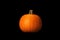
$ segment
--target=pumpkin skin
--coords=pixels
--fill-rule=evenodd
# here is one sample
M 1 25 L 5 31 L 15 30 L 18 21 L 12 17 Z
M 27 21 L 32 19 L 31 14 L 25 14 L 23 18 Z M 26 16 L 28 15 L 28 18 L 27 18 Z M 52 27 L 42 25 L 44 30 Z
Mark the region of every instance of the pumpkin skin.
M 19 28 L 20 28 L 22 32 L 39 32 L 37 31 L 41 30 L 42 26 L 42 22 L 41 18 L 37 15 L 36 14 L 32 14 L 32 11 L 34 10 L 30 10 L 29 13 L 30 14 L 27 14 L 23 15 L 19 21 Z
M 23 15 L 19 21 L 19 27 L 22 31 L 23 32 L 39 32 L 37 31 L 41 30 L 42 26 L 42 21 L 40 17 L 38 15 L 34 14 L 27 14 Z

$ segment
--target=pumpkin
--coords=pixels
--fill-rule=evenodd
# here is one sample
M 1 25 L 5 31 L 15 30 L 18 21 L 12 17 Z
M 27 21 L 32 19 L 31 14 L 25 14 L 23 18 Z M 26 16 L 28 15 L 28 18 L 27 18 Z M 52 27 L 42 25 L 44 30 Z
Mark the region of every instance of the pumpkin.
M 39 16 L 35 14 L 34 15 L 32 11 L 34 10 L 29 10 L 29 14 L 25 14 L 20 18 L 19 23 L 19 27 L 22 32 L 37 32 L 41 30 L 42 26 L 42 21 L 40 17 L 41 16 Z

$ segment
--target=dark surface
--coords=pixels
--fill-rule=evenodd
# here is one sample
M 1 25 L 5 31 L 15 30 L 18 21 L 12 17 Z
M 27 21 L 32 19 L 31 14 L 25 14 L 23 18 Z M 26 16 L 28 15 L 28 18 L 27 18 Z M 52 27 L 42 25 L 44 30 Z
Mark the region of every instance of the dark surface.
M 4 24 L 6 24 L 6 26 L 5 25 L 1 25 L 5 27 L 2 29 L 3 31 L 1 31 L 5 33 L 7 32 L 7 35 L 8 33 L 12 33 L 13 35 L 18 35 L 20 39 L 21 36 L 23 39 L 25 38 L 36 38 L 37 37 L 37 38 L 40 38 L 40 37 L 42 33 L 46 33 L 49 32 L 48 29 L 49 26 L 48 26 L 48 1 L 47 0 L 32 0 L 32 1 L 31 0 L 23 0 L 21 1 L 21 0 L 17 0 L 13 2 L 11 1 L 10 3 L 8 2 L 8 3 L 4 4 L 5 6 L 3 8 L 5 12 L 4 15 L 3 15 L 4 17 L 3 18 L 5 18 L 5 19 L 3 19 Z M 19 29 L 19 26 L 18 23 L 19 23 L 19 20 L 21 18 L 21 16 L 27 13 L 27 15 L 30 9 L 32 9 L 34 13 L 34 14 L 37 14 L 37 15 L 41 16 L 42 19 L 43 25 L 42 25 L 42 30 L 37 33 L 24 33 Z M 9 5 L 6 6 L 6 4 L 8 4 L 9 3 Z M 10 9 L 12 9 L 10 10 Z M 7 16 L 5 17 L 5 16 Z M 25 37 L 23 38 L 23 37 Z M 15 3 L 14 3 L 15 2 Z M 6 7 L 5 6 L 6 6 Z M 5 9 L 4 9 L 5 8 Z M 7 24 L 6 23 L 7 23 Z M 6 29 L 5 29 L 6 28 Z M 4 29 L 4 30 L 3 29 Z M 10 35 L 10 34 L 9 34 Z M 17 37 L 17 36 L 16 36 Z
M 22 0 L 23 1 L 17 0 L 16 0 L 16 18 L 17 24 L 16 28 L 17 26 L 17 31 L 18 33 L 21 32 L 18 25 L 19 20 L 21 17 L 23 15 L 27 13 L 28 15 L 29 10 L 32 9 L 35 15 L 36 14 L 40 16 L 41 16 L 43 24 L 42 27 L 43 27 L 41 31 L 38 33 L 43 32 L 48 32 L 48 25 L 47 27 L 48 23 L 47 25 L 48 20 L 47 16 L 48 18 L 48 1 L 46 0 L 42 0 L 38 1 L 40 0 L 34 1 L 33 0 L 31 1 L 27 0 L 29 1 L 26 0 L 24 1 Z
M 0 36 L 2 37 L 2 39 L 11 39 L 11 38 L 14 38 L 14 39 L 18 37 L 19 40 L 21 39 L 24 39 L 25 40 L 25 39 L 28 39 L 28 40 L 33 38 L 35 40 L 35 39 L 41 39 L 42 36 L 42 39 L 45 39 L 45 38 L 48 39 L 46 36 L 48 35 L 49 39 L 51 39 L 51 37 L 53 38 L 53 36 L 55 36 L 54 38 L 56 37 L 56 35 L 59 35 L 55 33 L 60 32 L 59 30 L 59 26 L 57 25 L 59 21 L 58 20 L 59 19 L 59 14 L 57 9 L 59 9 L 57 5 L 59 4 L 56 2 L 54 3 L 54 1 L 50 1 L 48 2 L 48 0 L 20 0 L 18 1 L 18 0 L 2 0 L 0 2 L 1 5 L 0 5 L 0 16 L 1 17 L 0 20 L 2 21 L 0 23 L 2 23 L 0 24 L 0 33 L 1 35 Z M 41 16 L 43 22 L 43 26 L 42 26 L 43 27 L 42 30 L 37 33 L 23 33 L 23 32 L 21 32 L 21 30 L 19 29 L 18 22 L 19 22 L 19 20 L 21 18 L 22 15 L 28 13 L 30 9 L 33 9 L 34 10 L 34 14 L 36 14 L 38 15 Z M 53 34 L 52 36 L 51 34 Z M 43 36 L 44 34 L 45 36 Z M 51 36 L 49 36 L 50 34 Z M 1 24 L 3 24 L 1 25 Z M 3 27 L 1 28 L 1 27 Z M 46 34 L 48 34 L 46 35 Z M 55 6 L 54 5 L 55 5 Z M 49 24 L 49 25 L 48 24 Z M 57 37 L 58 37 L 58 36 Z M 44 38 L 43 38 L 44 37 Z
M 41 35 L 41 33 L 47 33 L 48 31 L 48 1 L 46 0 L 35 0 L 37 1 L 33 0 L 32 1 L 26 0 L 19 1 L 21 0 L 16 0 L 16 31 L 15 32 L 22 36 L 32 37 L 33 39 L 34 36 L 37 37 Z M 21 17 L 23 15 L 27 13 L 27 15 L 30 9 L 32 9 L 34 13 L 35 14 L 36 14 L 40 16 L 41 16 L 43 24 L 42 26 L 42 30 L 37 33 L 23 33 L 19 28 L 19 24 L 18 26 L 19 20 Z

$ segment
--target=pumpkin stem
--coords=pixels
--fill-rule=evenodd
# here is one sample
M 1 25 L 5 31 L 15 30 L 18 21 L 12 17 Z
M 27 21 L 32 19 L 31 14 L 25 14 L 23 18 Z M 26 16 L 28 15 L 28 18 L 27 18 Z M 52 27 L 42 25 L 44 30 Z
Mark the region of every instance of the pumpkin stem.
M 32 14 L 33 12 L 33 10 L 29 10 L 29 14 Z

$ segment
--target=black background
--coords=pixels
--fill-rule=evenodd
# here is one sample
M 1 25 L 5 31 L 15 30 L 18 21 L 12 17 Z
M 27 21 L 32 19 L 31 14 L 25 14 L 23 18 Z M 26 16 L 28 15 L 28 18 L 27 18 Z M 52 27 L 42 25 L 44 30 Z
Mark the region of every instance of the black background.
M 26 37 L 24 36 L 31 37 L 33 38 L 34 36 L 37 37 L 41 35 L 41 33 L 47 33 L 48 31 L 48 0 L 16 0 L 16 16 L 15 14 L 16 18 L 16 24 L 15 28 L 16 26 L 16 31 L 14 31 L 20 35 L 21 36 L 23 36 Z M 19 29 L 19 25 L 18 22 L 19 24 L 19 19 L 20 19 L 22 15 L 27 14 L 28 14 L 28 13 L 30 9 L 32 9 L 34 13 L 35 14 L 39 15 L 42 19 L 43 25 L 42 26 L 42 30 L 37 33 L 24 33 Z
M 2 29 L 2 32 L 4 32 L 4 34 L 7 33 L 9 35 L 13 34 L 14 36 L 18 37 L 19 36 L 19 39 L 21 37 L 24 39 L 24 38 L 36 38 L 37 37 L 37 38 L 40 38 L 41 35 L 42 33 L 46 33 L 50 31 L 48 30 L 49 28 L 48 28 L 49 26 L 48 26 L 48 15 L 49 13 L 48 13 L 48 0 L 16 0 L 16 1 L 11 1 L 11 2 L 7 1 L 6 2 L 5 1 L 3 3 L 0 4 L 4 5 L 2 9 L 4 11 L 4 15 L 2 11 L 2 16 L 3 18 L 2 19 L 3 19 L 3 22 L 5 25 L 1 25 L 5 27 Z M 39 15 L 42 18 L 43 25 L 42 25 L 42 30 L 37 33 L 24 33 L 19 29 L 19 25 L 18 24 L 19 23 L 19 20 L 21 18 L 21 16 L 27 13 L 27 15 L 30 9 L 32 9 L 35 15 L 36 14 Z M 23 38 L 23 37 L 25 37 Z M 4 3 L 5 2 L 5 3 Z M 7 23 L 7 24 L 6 24 Z M 8 33 L 9 33 L 9 34 Z M 16 35 L 17 35 L 17 36 Z
M 42 30 L 39 32 L 48 32 L 48 25 L 47 27 L 48 23 L 48 1 L 46 0 L 31 0 L 33 1 L 29 0 L 21 0 L 23 1 L 19 0 L 16 0 L 16 17 L 17 27 L 16 25 L 17 29 L 17 32 L 21 32 L 19 29 L 18 23 L 20 18 L 21 18 L 22 15 L 27 14 L 28 14 L 29 10 L 32 9 L 34 13 L 40 16 L 41 16 L 43 24 L 42 26 L 43 26 Z
M 55 9 L 59 9 L 57 5 L 57 2 L 53 3 L 54 1 L 50 1 L 48 2 L 48 0 L 2 0 L 0 2 L 1 5 L 0 5 L 0 15 L 1 15 L 1 17 L 0 20 L 2 21 L 0 22 L 2 25 L 0 26 L 0 29 L 1 29 L 0 33 L 3 33 L 1 34 L 2 36 L 1 36 L 3 39 L 6 37 L 7 40 L 7 37 L 9 37 L 9 39 L 13 38 L 13 36 L 17 38 L 18 37 L 18 39 L 31 39 L 31 38 L 36 39 L 37 38 L 37 39 L 40 39 L 40 37 L 43 37 L 43 35 L 46 35 L 45 37 L 47 36 L 46 34 L 48 33 L 49 35 L 48 36 L 52 34 L 55 36 L 57 32 L 59 32 L 59 28 L 58 28 L 59 26 L 57 25 L 58 23 L 55 22 L 59 22 L 58 20 L 59 18 L 58 18 L 59 16 L 57 16 L 58 14 L 57 12 L 58 10 Z M 32 9 L 34 11 L 34 14 L 36 14 L 38 15 L 41 16 L 42 19 L 43 25 L 42 27 L 43 27 L 42 30 L 37 33 L 24 33 L 19 29 L 18 22 L 19 22 L 19 20 L 21 17 L 23 15 L 29 12 L 30 9 Z M 2 26 L 2 28 L 1 27 Z M 54 33 L 54 32 L 56 32 Z M 51 36 L 53 38 L 53 37 Z M 50 37 L 49 38 L 50 39 Z M 55 5 L 55 6 L 54 6 Z M 56 6 L 57 6 L 57 7 Z M 57 29 L 58 29 L 58 30 Z M 46 34 L 45 33 L 46 33 Z M 49 33 L 50 33 L 50 34 Z M 55 35 L 54 34 L 55 34 Z M 4 37 L 4 38 L 3 37 Z M 55 37 L 54 38 L 55 38 Z

